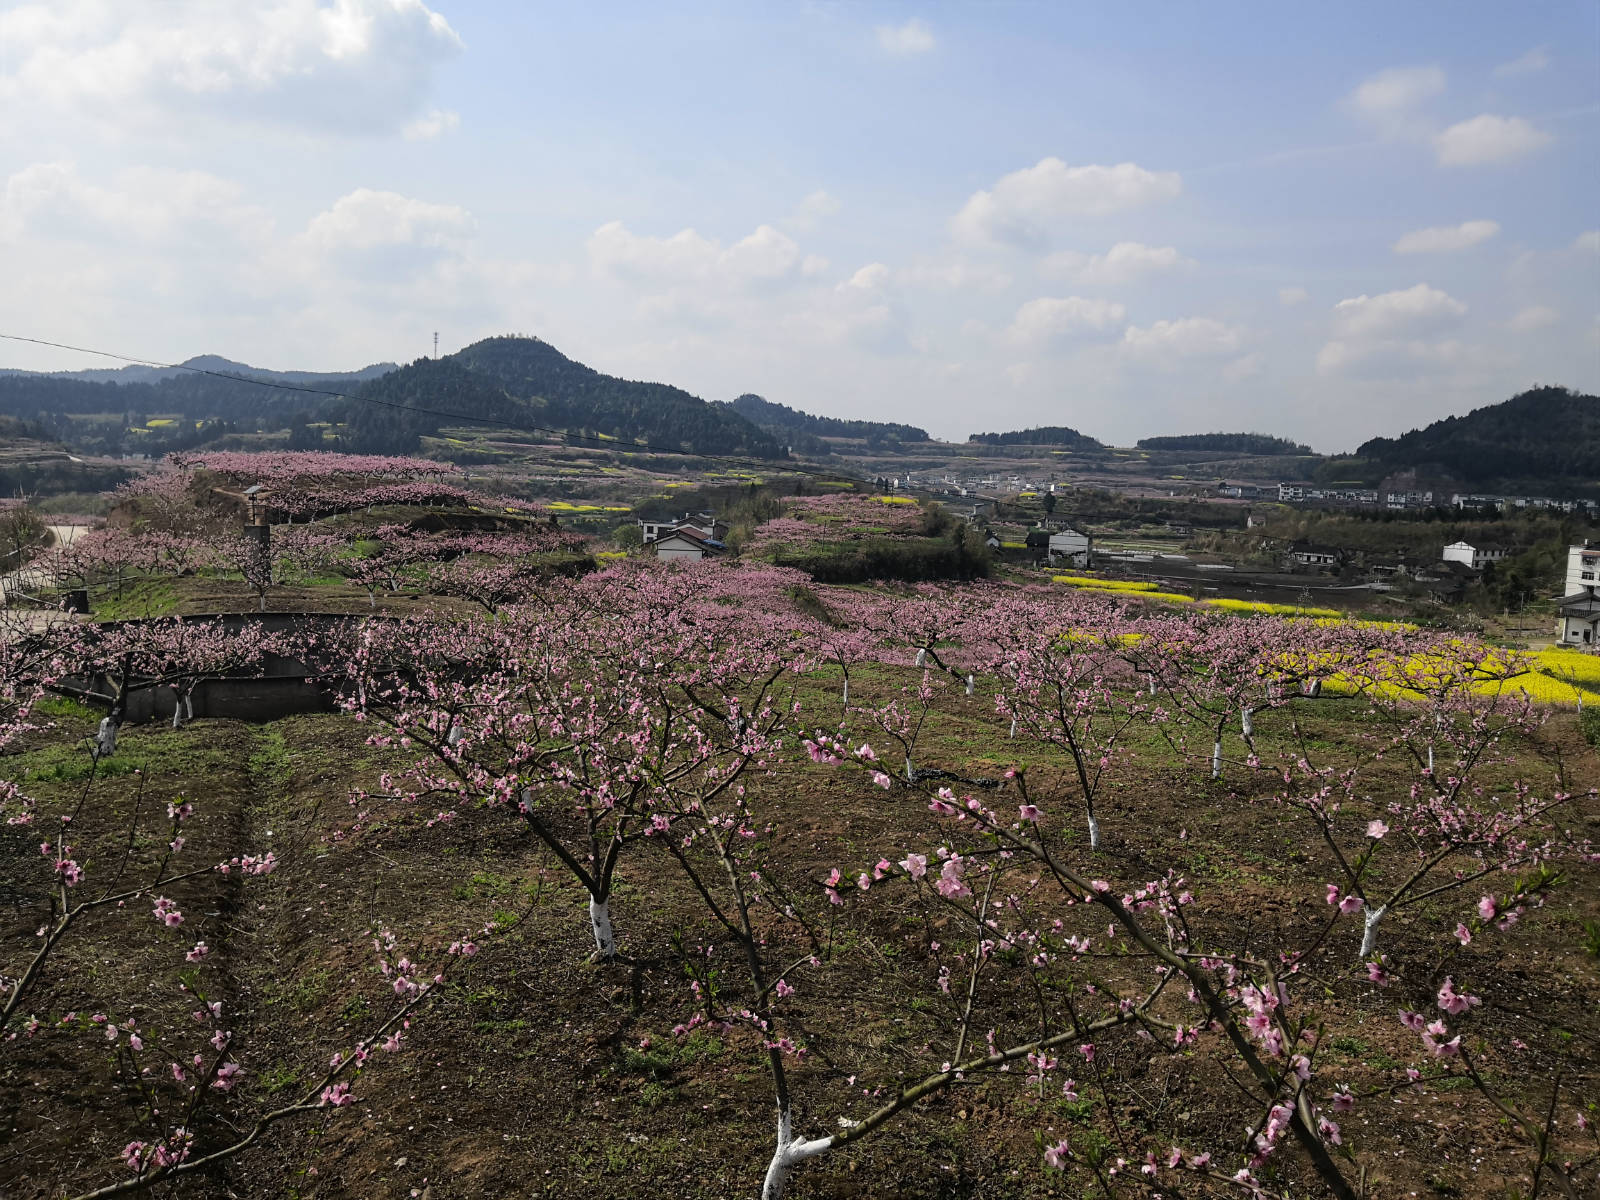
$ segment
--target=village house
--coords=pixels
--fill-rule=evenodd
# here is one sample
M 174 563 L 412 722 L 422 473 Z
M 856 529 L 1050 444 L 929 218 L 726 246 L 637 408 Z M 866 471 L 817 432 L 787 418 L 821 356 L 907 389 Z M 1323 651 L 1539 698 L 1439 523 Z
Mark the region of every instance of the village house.
M 1444 547 L 1441 560 L 1447 562 L 1457 562 L 1481 571 L 1486 564 L 1499 561 L 1507 557 L 1510 552 L 1506 547 L 1487 545 L 1475 546 L 1463 540 Z
M 1297 542 L 1290 547 L 1287 556 L 1290 566 L 1317 568 L 1336 568 L 1342 563 L 1344 556 L 1343 551 L 1335 547 L 1327 546 L 1306 542 Z
M 721 541 L 703 536 L 700 531 L 690 526 L 684 525 L 670 530 L 661 536 L 645 543 L 643 551 L 660 559 L 679 561 L 698 561 L 726 553 L 726 548 Z
M 675 530 L 691 530 L 705 540 L 720 542 L 726 538 L 729 528 L 726 522 L 719 521 L 711 512 L 685 513 L 682 518 L 661 520 L 639 520 L 642 541 L 646 544 L 656 541 Z
M 1557 638 L 1564 644 L 1589 646 L 1600 644 L 1600 546 L 1583 545 L 1570 547 L 1563 596 L 1558 604 Z
M 1074 567 L 1088 567 L 1092 554 L 1092 539 L 1090 535 L 1068 528 L 1048 535 L 1047 554 L 1050 564 L 1055 566 L 1058 560 L 1064 560 L 1067 565 Z

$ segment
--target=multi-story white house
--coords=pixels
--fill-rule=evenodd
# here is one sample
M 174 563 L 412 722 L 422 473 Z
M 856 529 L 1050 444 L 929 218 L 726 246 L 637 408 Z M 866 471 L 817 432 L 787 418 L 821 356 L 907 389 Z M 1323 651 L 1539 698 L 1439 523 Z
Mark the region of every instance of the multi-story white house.
M 1447 562 L 1459 562 L 1480 571 L 1487 563 L 1500 561 L 1510 553 L 1506 548 L 1495 546 L 1475 546 L 1463 540 L 1444 547 L 1441 558 Z
M 1572 645 L 1594 645 L 1600 642 L 1600 547 L 1586 544 L 1570 548 L 1563 596 L 1558 607 L 1557 637 L 1562 643 Z

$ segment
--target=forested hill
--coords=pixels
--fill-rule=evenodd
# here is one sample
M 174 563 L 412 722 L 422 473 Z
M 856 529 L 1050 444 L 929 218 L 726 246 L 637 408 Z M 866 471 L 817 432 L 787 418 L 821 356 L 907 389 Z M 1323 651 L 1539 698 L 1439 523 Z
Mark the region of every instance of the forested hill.
M 444 412 L 615 439 L 622 444 L 640 442 L 655 448 L 712 454 L 741 454 L 764 458 L 783 458 L 783 444 L 724 405 L 713 405 L 677 387 L 659 383 L 630 381 L 603 374 L 570 359 L 542 340 L 529 337 L 497 337 L 483 340 L 441 360 L 421 360 L 361 386 L 345 409 L 346 437 L 352 450 L 367 452 L 399 452 L 415 448 L 417 438 L 453 424 Z
M 752 393 L 747 393 L 724 405 L 759 427 L 792 445 L 814 452 L 825 452 L 830 448 L 820 439 L 829 438 L 864 439 L 870 448 L 892 448 L 892 443 L 930 441 L 926 430 L 906 424 L 816 416 L 764 398 Z
M 999 433 L 981 433 L 971 435 L 968 441 L 999 446 L 1030 445 L 1063 447 L 1081 450 L 1104 449 L 1103 443 L 1068 427 L 1038 427 L 1025 430 Z
M 1138 449 L 1175 452 L 1208 451 L 1246 455 L 1283 455 L 1308 456 L 1314 453 L 1310 447 L 1292 442 L 1286 439 L 1259 433 L 1208 433 L 1204 434 L 1165 436 L 1140 439 L 1136 444 Z
M 1547 490 L 1564 486 L 1593 486 L 1600 477 L 1600 398 L 1559 387 L 1539 387 L 1459 417 L 1449 417 L 1397 438 L 1375 438 L 1360 445 L 1357 456 L 1390 470 L 1437 467 L 1469 486 Z

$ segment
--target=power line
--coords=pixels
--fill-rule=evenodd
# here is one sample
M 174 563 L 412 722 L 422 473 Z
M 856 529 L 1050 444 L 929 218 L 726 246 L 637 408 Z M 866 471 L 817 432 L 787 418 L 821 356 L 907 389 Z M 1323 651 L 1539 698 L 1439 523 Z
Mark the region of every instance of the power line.
M 465 422 L 553 437 L 567 443 L 618 452 L 663 454 L 772 468 L 772 461 L 748 456 L 695 452 L 637 442 L 624 443 L 617 439 L 608 440 L 551 428 L 525 424 L 512 420 L 501 420 L 324 389 L 233 374 L 181 363 L 167 363 L 37 338 L 0 332 L 1 339 L 98 356 L 132 364 L 167 370 L 179 370 L 279 390 L 334 398 Z M 789 464 L 781 467 L 785 471 L 822 478 L 835 477 L 843 474 Z

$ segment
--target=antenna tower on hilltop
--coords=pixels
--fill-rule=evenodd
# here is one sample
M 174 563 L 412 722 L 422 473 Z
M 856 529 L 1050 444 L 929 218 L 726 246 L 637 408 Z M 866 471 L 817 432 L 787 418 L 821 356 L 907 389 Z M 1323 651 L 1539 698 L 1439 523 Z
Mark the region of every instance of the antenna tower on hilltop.
M 434 331 L 433 336 L 433 358 L 438 359 L 438 343 L 439 335 L 437 331 Z

